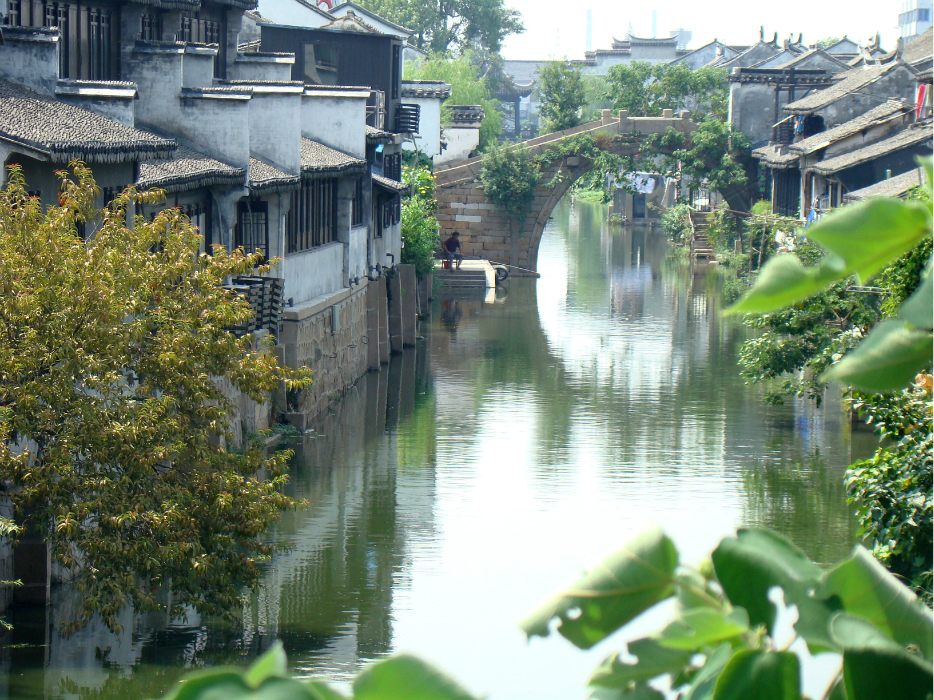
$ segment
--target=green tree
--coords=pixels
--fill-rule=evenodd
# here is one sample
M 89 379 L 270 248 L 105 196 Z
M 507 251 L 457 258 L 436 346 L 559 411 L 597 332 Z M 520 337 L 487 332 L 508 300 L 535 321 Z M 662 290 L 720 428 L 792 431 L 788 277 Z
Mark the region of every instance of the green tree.
M 479 105 L 483 108 L 484 116 L 480 130 L 480 149 L 482 150 L 498 138 L 502 129 L 498 101 L 492 97 L 491 90 L 475 58 L 474 52 L 469 51 L 455 57 L 442 54 L 433 55 L 428 59 L 416 65 L 406 65 L 405 78 L 412 80 L 441 80 L 451 85 L 451 95 L 444 103 L 442 114 L 442 122 L 449 120 L 449 108 L 460 105 Z
M 202 613 L 235 617 L 244 589 L 258 586 L 261 563 L 273 549 L 261 539 L 264 529 L 295 502 L 281 493 L 288 452 L 266 456 L 260 442 L 249 443 L 239 455 L 223 447 L 231 436 L 231 401 L 221 388 L 223 382 L 262 402 L 282 383 L 299 388 L 308 382 L 306 373 L 279 368 L 270 347 L 256 347 L 250 337 L 238 338 L 225 329 L 244 322 L 253 313 L 246 302 L 220 286 L 229 276 L 253 272 L 259 258 L 217 248 L 213 255 L 199 253 L 200 235 L 178 209 L 162 210 L 151 222 L 137 216 L 131 229 L 126 224 L 128 207 L 160 197 L 127 189 L 102 211 L 93 208 L 99 192 L 87 167 L 75 162 L 62 177 L 61 203 L 44 214 L 38 199 L 30 197 L 21 171 L 14 166 L 0 198 L 0 476 L 15 487 L 7 492 L 17 524 L 46 538 L 55 559 L 72 572 L 84 603 L 71 627 L 78 627 L 97 613 L 112 630 L 119 629 L 117 614 L 128 604 L 141 611 L 160 610 L 159 587 L 172 587 L 172 615 L 189 605 Z M 87 241 L 76 234 L 81 222 L 93 222 L 97 233 Z
M 525 31 L 519 12 L 505 5 L 504 0 L 433 0 L 426 2 L 419 0 L 365 0 L 364 6 L 391 21 L 404 25 L 415 32 L 412 42 L 415 46 L 439 53 L 454 50 L 461 51 L 472 46 L 478 46 L 497 54 L 505 37 Z
M 607 94 L 614 110 L 628 110 L 631 116 L 661 116 L 664 110 L 689 111 L 699 128 L 688 138 L 673 130 L 663 135 L 647 137 L 643 156 L 635 164 L 636 169 L 658 170 L 660 164 L 653 154 L 659 147 L 672 155 L 664 159 L 661 165 L 669 174 L 676 175 L 680 164 L 682 173 L 689 175 L 697 181 L 707 180 L 711 189 L 719 191 L 733 210 L 748 211 L 754 202 L 757 164 L 751 156 L 748 140 L 741 132 L 733 131 L 727 121 L 729 89 L 723 69 L 705 68 L 693 71 L 684 64 L 669 65 L 635 62 L 611 67 L 607 77 Z
M 610 67 L 606 80 L 606 89 L 614 110 L 628 110 L 631 116 L 661 116 L 663 109 L 671 109 L 676 112 L 690 110 L 696 121 L 711 114 L 722 120 L 726 118 L 729 93 L 729 86 L 725 79 L 726 74 L 723 69 L 704 68 L 694 71 L 684 64 L 651 64 L 637 61 Z
M 536 87 L 540 101 L 541 133 L 547 133 L 572 128 L 582 122 L 581 111 L 587 99 L 584 83 L 582 79 L 580 68 L 569 63 L 565 61 L 549 61 L 538 71 L 539 79 Z
M 816 43 L 817 48 L 821 49 L 825 49 L 839 42 L 841 38 L 835 37 L 830 37 L 819 40 Z

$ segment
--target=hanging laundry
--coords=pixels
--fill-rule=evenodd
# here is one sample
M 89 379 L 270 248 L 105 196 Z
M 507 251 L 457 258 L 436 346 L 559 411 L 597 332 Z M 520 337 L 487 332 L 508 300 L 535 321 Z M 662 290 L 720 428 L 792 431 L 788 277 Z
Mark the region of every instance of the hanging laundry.
M 655 178 L 652 174 L 641 172 L 635 172 L 633 173 L 627 173 L 625 177 L 629 181 L 630 185 L 636 192 L 644 194 L 650 194 L 654 191 L 655 185 Z

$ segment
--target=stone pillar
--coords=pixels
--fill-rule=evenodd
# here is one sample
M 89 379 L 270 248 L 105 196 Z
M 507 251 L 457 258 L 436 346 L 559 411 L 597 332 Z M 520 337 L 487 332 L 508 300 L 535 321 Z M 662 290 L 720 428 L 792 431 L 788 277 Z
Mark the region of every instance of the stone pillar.
M 382 365 L 388 363 L 390 357 L 391 351 L 389 332 L 388 289 L 388 278 L 380 278 L 377 283 L 378 293 L 378 302 L 379 326 L 378 333 L 379 363 Z
M 397 268 L 401 284 L 401 306 L 402 340 L 403 346 L 410 347 L 415 346 L 417 311 L 416 307 L 417 289 L 417 280 L 414 264 L 399 264 Z
M 366 288 L 367 350 L 367 366 L 369 370 L 380 370 L 380 354 L 379 350 L 380 342 L 379 303 L 379 281 L 369 283 Z
M 430 311 L 431 294 L 433 283 L 433 273 L 428 273 L 423 278 L 418 280 L 418 290 L 420 313 L 421 318 L 429 315 Z
M 403 348 L 403 318 L 402 285 L 401 276 L 397 266 L 389 278 L 388 302 L 389 310 L 389 340 L 391 353 L 401 353 Z

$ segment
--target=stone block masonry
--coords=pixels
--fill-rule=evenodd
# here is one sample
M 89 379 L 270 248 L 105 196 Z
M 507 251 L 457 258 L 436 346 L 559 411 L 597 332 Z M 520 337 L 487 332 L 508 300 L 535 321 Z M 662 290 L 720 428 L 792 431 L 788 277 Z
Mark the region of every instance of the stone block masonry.
M 302 318 L 282 320 L 279 340 L 284 349 L 285 365 L 293 367 L 307 366 L 313 371 L 313 383 L 300 394 L 295 404 L 287 406 L 290 412 L 300 412 L 310 416 L 316 414 L 341 395 L 363 374 L 369 369 L 370 360 L 368 350 L 369 339 L 379 334 L 369 332 L 368 323 L 366 285 L 351 289 L 349 294 L 332 295 L 337 298 L 322 309 Z

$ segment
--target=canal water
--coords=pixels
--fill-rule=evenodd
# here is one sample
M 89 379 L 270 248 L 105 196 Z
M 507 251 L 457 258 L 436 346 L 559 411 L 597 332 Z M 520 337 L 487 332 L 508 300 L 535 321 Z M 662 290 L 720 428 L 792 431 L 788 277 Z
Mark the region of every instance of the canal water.
M 67 640 L 56 631 L 75 603 L 67 590 L 59 589 L 49 610 L 14 613 L 0 661 L 0 698 L 133 699 L 160 695 L 183 670 L 222 663 L 245 664 L 277 639 L 283 640 L 295 673 L 346 683 L 364 664 L 397 651 L 413 651 L 443 666 L 475 692 L 497 700 L 583 698 L 586 678 L 599 661 L 620 644 L 613 638 L 585 654 L 559 637 L 526 641 L 517 624 L 543 600 L 588 566 L 654 523 L 673 536 L 686 562 L 700 562 L 722 537 L 742 525 L 765 525 L 783 532 L 819 562 L 832 563 L 851 547 L 857 534 L 841 482 L 846 465 L 872 451 L 874 436 L 852 430 L 837 399 L 817 410 L 808 400 L 767 407 L 760 387 L 744 385 L 735 362 L 746 329 L 719 316 L 716 279 L 670 250 L 662 234 L 650 230 L 606 228 L 603 206 L 563 202 L 545 231 L 539 256 L 541 280 L 511 279 L 496 294 L 437 298 L 417 349 L 393 358 L 389 368 L 365 376 L 296 446 L 290 491 L 310 505 L 286 516 L 269 536 L 292 547 L 271 561 L 262 591 L 245 611 L 243 628 L 226 628 L 204 620 L 125 615 L 126 631 L 117 638 L 96 624 Z

